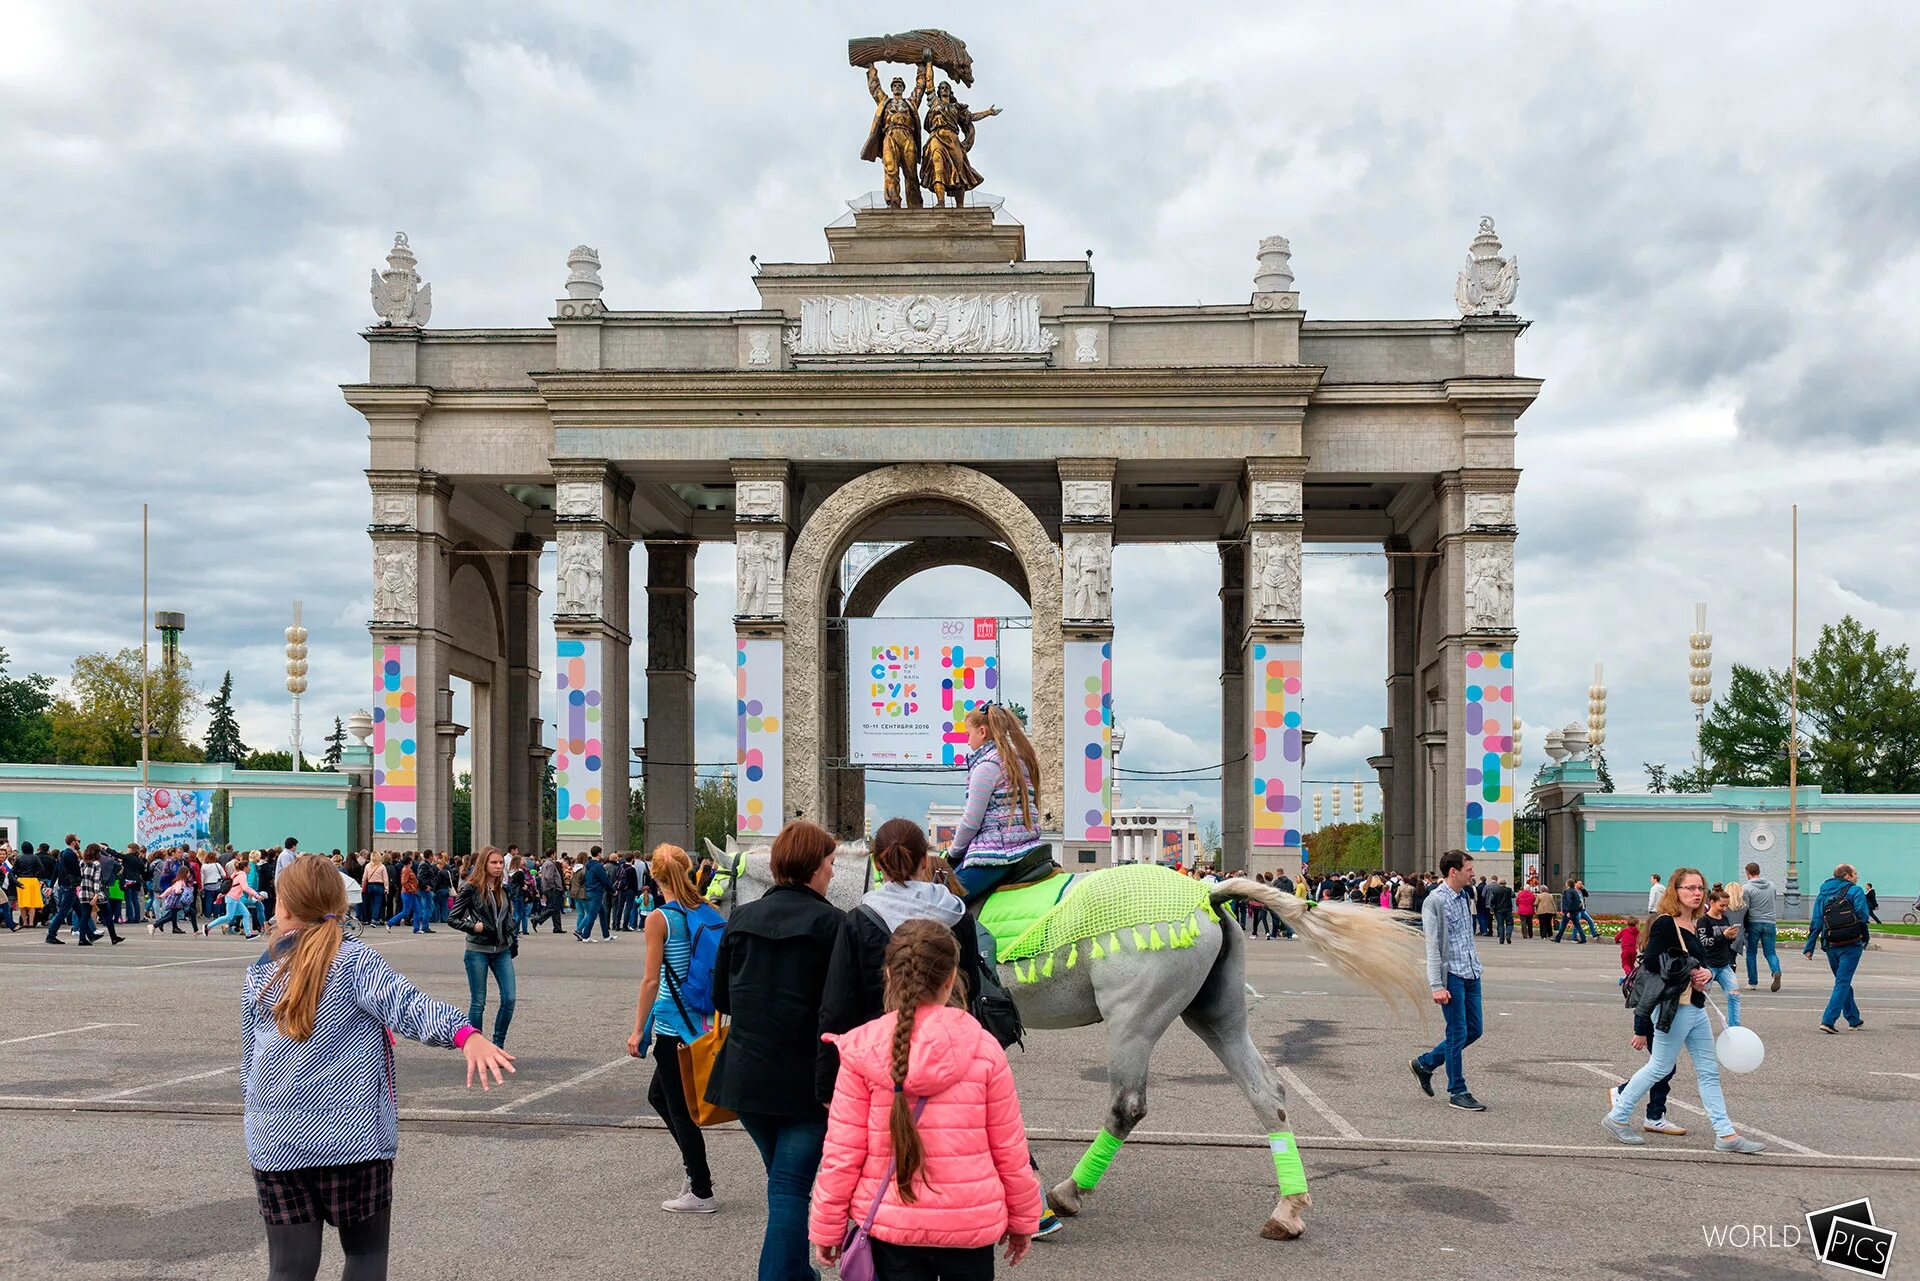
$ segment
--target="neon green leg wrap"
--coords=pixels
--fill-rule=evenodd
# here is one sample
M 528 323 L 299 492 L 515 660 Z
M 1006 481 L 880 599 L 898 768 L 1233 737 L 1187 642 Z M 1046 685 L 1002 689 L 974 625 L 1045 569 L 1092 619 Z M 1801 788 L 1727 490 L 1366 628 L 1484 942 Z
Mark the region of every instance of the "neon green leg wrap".
M 1123 1140 L 1102 1129 L 1087 1151 L 1075 1166 L 1072 1175 L 1075 1185 L 1082 1190 L 1091 1191 L 1096 1187 L 1114 1157 L 1122 1147 Z M 1298 1168 L 1297 1156 L 1294 1164 Z
M 1269 1142 L 1275 1166 L 1279 1189 L 1282 1195 L 1304 1194 L 1308 1191 L 1307 1182 L 1296 1142 L 1292 1132 L 1269 1133 Z M 1079 1177 L 1077 1168 L 1075 1176 L 1078 1183 Z

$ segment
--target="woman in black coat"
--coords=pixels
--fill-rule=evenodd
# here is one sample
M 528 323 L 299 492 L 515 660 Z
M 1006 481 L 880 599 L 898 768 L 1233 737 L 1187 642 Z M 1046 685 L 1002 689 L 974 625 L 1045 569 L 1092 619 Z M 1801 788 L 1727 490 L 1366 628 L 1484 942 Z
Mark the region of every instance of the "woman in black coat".
M 733 1021 L 707 1087 L 708 1102 L 736 1111 L 766 1165 L 768 1215 L 759 1268 L 760 1276 L 811 1276 L 807 1219 L 810 1190 L 821 1159 L 827 1121 L 827 1110 L 816 1098 L 803 1065 L 812 1061 L 817 1042 L 821 996 L 829 960 L 842 917 L 824 896 L 833 874 L 835 841 L 824 829 L 803 819 L 784 826 L 771 845 L 771 871 L 775 884 L 764 897 L 734 909 L 721 940 L 714 975 L 714 1007 Z

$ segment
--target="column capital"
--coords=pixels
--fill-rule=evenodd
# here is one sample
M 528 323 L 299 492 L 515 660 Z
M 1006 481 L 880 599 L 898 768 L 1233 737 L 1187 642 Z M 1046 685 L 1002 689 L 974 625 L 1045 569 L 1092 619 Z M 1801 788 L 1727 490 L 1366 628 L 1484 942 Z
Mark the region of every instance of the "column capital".
M 791 505 L 789 491 L 792 475 L 791 465 L 785 460 L 762 460 L 733 460 L 731 464 L 735 481 L 734 512 L 736 527 L 757 526 L 784 529 L 788 526 Z
M 1246 460 L 1242 481 L 1242 494 L 1249 527 L 1266 526 L 1302 526 L 1304 522 L 1304 477 L 1310 461 L 1304 457 L 1255 457 Z
M 1117 472 L 1117 458 L 1060 458 L 1057 463 L 1058 473 L 1062 481 L 1079 480 L 1113 481 Z

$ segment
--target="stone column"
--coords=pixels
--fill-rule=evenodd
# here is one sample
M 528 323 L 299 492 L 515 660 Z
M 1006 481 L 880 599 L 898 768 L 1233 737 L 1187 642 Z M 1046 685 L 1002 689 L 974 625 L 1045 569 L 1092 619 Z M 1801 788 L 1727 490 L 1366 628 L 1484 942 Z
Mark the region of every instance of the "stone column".
M 785 592 L 792 499 L 789 489 L 790 467 L 782 460 L 743 460 L 734 462 L 736 538 L 736 830 L 743 845 L 770 842 L 784 821 L 785 753 Z M 796 746 L 815 757 L 804 766 L 817 772 L 823 739 Z M 823 709 L 816 731 L 831 723 L 831 710 Z M 864 815 L 853 815 L 850 820 L 864 826 Z M 838 825 L 844 827 L 849 817 L 841 814 Z
M 389 849 L 447 848 L 451 838 L 451 771 L 440 740 L 454 741 L 462 727 L 450 727 L 447 638 L 451 621 L 446 554 L 450 484 L 432 472 L 368 470 L 373 509 L 369 532 L 373 546 L 372 683 L 373 830 L 375 842 Z
M 506 740 L 502 747 L 506 773 L 505 817 L 499 843 L 520 845 L 524 855 L 539 852 L 543 830 L 544 778 L 543 722 L 540 701 L 539 617 L 540 613 L 539 558 L 544 540 L 523 536 L 515 541 L 514 553 L 508 560 L 506 614 Z
M 1417 584 L 1421 566 L 1419 558 L 1401 553 L 1409 550 L 1403 537 L 1388 541 L 1387 625 L 1388 629 L 1387 725 L 1383 731 L 1382 755 L 1368 761 L 1377 769 L 1382 792 L 1383 852 L 1388 868 L 1409 872 L 1425 869 L 1416 841 L 1418 827 L 1415 795 L 1419 771 L 1418 629 Z
M 1249 458 L 1245 476 L 1248 525 L 1247 627 L 1244 635 L 1243 666 L 1248 708 L 1248 786 L 1242 803 L 1247 814 L 1250 871 L 1282 871 L 1298 876 L 1304 847 L 1302 779 L 1304 763 L 1302 574 L 1303 488 L 1306 460 L 1302 458 Z
M 1062 488 L 1062 578 L 1063 762 L 1065 863 L 1070 868 L 1082 866 L 1082 855 L 1090 851 L 1099 865 L 1114 861 L 1112 817 L 1113 629 L 1112 597 L 1113 483 L 1117 463 L 1112 459 L 1062 459 L 1058 465 Z
M 1237 542 L 1219 542 L 1221 626 L 1221 732 L 1222 788 L 1221 853 L 1222 866 L 1230 869 L 1249 866 L 1248 821 L 1248 707 L 1245 676 L 1245 599 L 1246 545 Z
M 695 606 L 694 569 L 697 543 L 649 540 L 646 544 L 647 570 L 647 712 L 645 726 L 644 800 L 646 805 L 644 840 L 649 849 L 664 841 L 694 853 L 696 769 L 694 634 Z
M 1511 723 L 1514 712 L 1514 561 L 1513 491 L 1519 474 L 1511 469 L 1472 468 L 1446 474 L 1439 484 L 1443 603 L 1447 622 L 1439 656 L 1444 719 L 1430 728 L 1445 730 L 1445 764 L 1432 807 L 1439 828 L 1428 836 L 1431 857 L 1457 845 L 1471 853 L 1512 855 L 1515 785 L 1502 758 L 1511 748 Z
M 581 852 L 596 844 L 612 850 L 628 843 L 629 675 L 629 514 L 632 485 L 603 460 L 555 458 L 556 495 L 555 722 L 556 831 L 559 848 Z

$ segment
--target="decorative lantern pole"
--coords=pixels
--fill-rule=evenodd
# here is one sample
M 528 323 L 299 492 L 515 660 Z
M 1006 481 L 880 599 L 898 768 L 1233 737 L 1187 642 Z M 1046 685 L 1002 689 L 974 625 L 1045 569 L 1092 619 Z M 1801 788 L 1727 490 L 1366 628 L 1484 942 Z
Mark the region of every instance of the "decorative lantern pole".
M 1358 820 L 1361 816 L 1364 808 L 1365 797 L 1363 780 L 1356 780 L 1353 785 L 1353 794 L 1352 801 L 1354 817 Z
M 300 699 L 308 688 L 307 631 L 302 624 L 302 603 L 297 600 L 293 604 L 293 623 L 285 630 L 286 646 L 286 687 L 292 698 L 292 729 L 290 742 L 293 770 L 297 772 L 302 768 L 302 741 Z
M 1696 722 L 1695 762 L 1697 770 L 1704 771 L 1704 750 L 1701 739 L 1705 713 L 1712 700 L 1712 634 L 1707 630 L 1706 603 L 1696 603 L 1696 627 L 1689 639 L 1689 697 L 1694 707 Z
M 1603 664 L 1595 662 L 1593 683 L 1589 689 L 1589 714 L 1587 719 L 1588 743 L 1592 749 L 1599 749 L 1604 745 L 1607 707 L 1607 689 L 1604 683 Z
M 1331 804 L 1333 824 L 1338 826 L 1341 821 L 1341 790 L 1337 784 L 1332 789 Z
M 1322 825 L 1324 810 L 1324 793 L 1316 792 L 1313 799 L 1314 824 L 1317 831 Z

